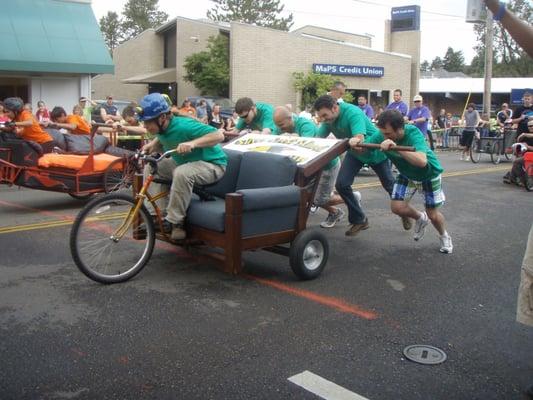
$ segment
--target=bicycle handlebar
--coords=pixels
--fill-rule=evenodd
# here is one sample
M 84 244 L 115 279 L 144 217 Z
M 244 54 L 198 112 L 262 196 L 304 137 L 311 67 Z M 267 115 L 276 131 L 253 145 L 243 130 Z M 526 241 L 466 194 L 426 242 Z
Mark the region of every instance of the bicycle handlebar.
M 178 152 L 176 151 L 178 150 L 174 149 L 165 152 L 158 157 L 158 158 L 147 155 L 141 152 L 136 153 L 136 158 L 141 159 L 147 163 L 151 166 L 153 171 L 152 173 L 155 174 L 157 173 L 157 164 L 162 160 L 166 158 L 169 158 L 172 154 Z

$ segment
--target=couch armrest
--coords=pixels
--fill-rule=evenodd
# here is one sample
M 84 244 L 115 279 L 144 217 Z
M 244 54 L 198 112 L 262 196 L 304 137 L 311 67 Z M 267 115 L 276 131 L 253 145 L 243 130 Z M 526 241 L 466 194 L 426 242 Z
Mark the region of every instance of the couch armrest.
M 243 211 L 249 211 L 271 209 L 294 206 L 298 206 L 300 203 L 300 198 L 301 188 L 294 185 L 287 186 L 252 189 L 243 189 L 236 192 L 243 195 Z

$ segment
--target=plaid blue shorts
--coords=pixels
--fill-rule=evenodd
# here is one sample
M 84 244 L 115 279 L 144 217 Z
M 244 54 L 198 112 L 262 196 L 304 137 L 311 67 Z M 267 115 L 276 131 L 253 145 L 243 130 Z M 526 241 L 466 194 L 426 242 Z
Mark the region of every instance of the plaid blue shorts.
M 411 180 L 403 175 L 399 174 L 396 179 L 391 197 L 392 200 L 404 201 L 405 200 L 409 201 L 414 195 L 418 191 L 423 194 L 426 208 L 437 208 L 444 204 L 445 200 L 445 196 L 442 189 L 441 176 L 440 175 L 433 179 L 419 182 Z

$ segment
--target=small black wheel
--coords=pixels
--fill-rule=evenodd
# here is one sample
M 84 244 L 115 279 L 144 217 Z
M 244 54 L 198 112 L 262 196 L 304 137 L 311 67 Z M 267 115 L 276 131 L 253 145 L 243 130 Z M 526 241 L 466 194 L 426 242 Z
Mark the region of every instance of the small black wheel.
M 69 196 L 77 200 L 85 201 L 90 199 L 95 194 L 93 193 L 80 194 L 68 193 Z
M 524 176 L 523 180 L 524 186 L 525 187 L 527 191 L 533 191 L 533 165 L 529 165 L 524 172 Z
M 76 265 L 84 275 L 95 281 L 106 284 L 124 282 L 138 274 L 150 259 L 155 243 L 155 231 L 152 218 L 144 206 L 140 208 L 136 218 L 128 218 L 129 214 L 136 204 L 135 200 L 129 195 L 118 193 L 114 193 L 98 197 L 86 205 L 76 217 L 70 235 L 70 246 L 71 254 Z
M 508 161 L 512 160 L 513 155 L 512 153 L 507 151 L 506 149 L 504 152 L 505 159 Z
M 131 187 L 136 170 L 134 163 L 122 158 L 114 161 L 107 167 L 104 173 L 103 183 L 105 193 L 110 193 Z
M 470 150 L 470 158 L 472 162 L 473 163 L 477 163 L 480 161 L 481 155 L 480 140 L 475 138 L 474 138 L 471 145 Z
M 289 255 L 290 265 L 294 273 L 302 280 L 310 280 L 319 276 L 322 272 L 327 262 L 329 254 L 329 244 L 326 235 L 317 229 L 306 229 L 298 234 L 295 239 L 291 244 Z
M 499 164 L 501 160 L 501 145 L 499 141 L 495 141 L 492 146 L 491 151 L 491 160 L 495 165 Z

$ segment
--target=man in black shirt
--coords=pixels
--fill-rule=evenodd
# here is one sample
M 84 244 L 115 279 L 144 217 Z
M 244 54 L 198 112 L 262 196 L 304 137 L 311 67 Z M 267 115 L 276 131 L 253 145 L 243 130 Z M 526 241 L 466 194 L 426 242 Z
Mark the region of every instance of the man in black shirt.
M 107 123 L 108 121 L 113 122 L 117 121 L 121 121 L 122 117 L 120 116 L 118 112 L 118 108 L 113 104 L 113 98 L 110 94 L 106 98 L 106 103 L 102 105 L 102 106 L 100 110 L 102 120 Z
M 528 132 L 528 121 L 533 121 L 533 103 L 532 94 L 529 92 L 525 92 L 523 96 L 523 105 L 517 108 L 514 113 L 514 117 L 512 121 L 513 124 L 518 124 L 517 133 L 518 136 L 522 134 Z

